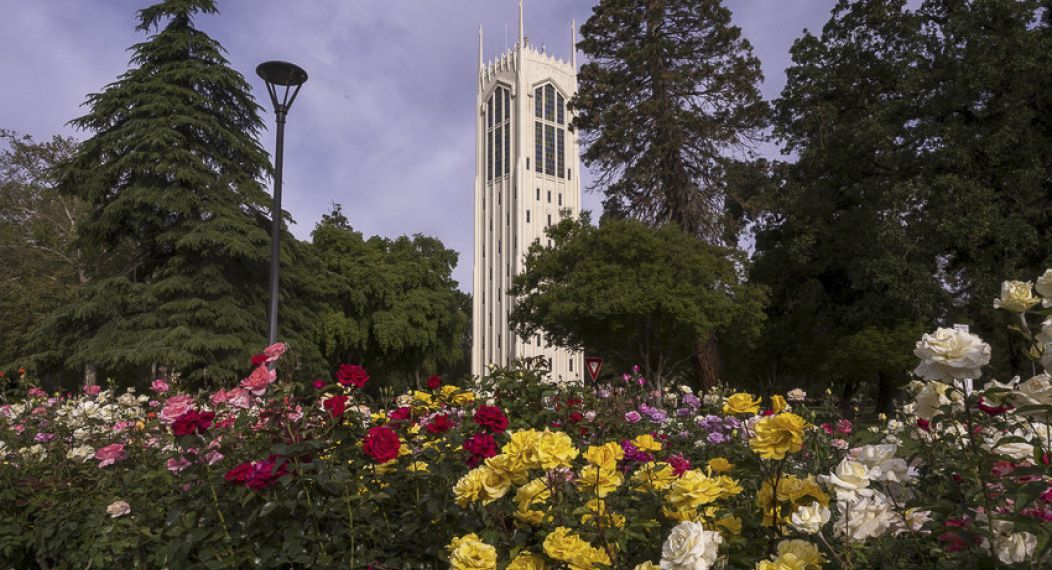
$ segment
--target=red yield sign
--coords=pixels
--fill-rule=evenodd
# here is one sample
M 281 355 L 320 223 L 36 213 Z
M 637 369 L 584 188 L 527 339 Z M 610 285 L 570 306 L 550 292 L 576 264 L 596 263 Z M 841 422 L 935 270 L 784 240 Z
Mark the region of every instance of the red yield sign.
M 603 358 L 597 357 L 585 357 L 584 359 L 587 371 L 593 382 L 596 382 L 604 361 Z

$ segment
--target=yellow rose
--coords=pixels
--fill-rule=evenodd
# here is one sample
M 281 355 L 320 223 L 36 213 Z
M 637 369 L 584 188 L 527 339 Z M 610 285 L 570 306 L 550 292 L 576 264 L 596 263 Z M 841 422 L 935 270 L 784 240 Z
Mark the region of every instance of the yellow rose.
M 533 429 L 529 429 L 513 432 L 509 432 L 509 441 L 502 448 L 502 453 L 509 456 L 513 461 L 521 465 L 526 469 L 537 469 L 541 467 L 541 463 L 537 451 L 537 443 L 541 437 L 541 433 Z
M 546 570 L 546 565 L 544 558 L 536 554 L 531 553 L 527 551 L 523 551 L 510 562 L 505 570 Z
M 650 561 L 646 561 L 635 566 L 633 570 L 660 570 L 660 566 Z
M 1001 288 L 1001 297 L 994 300 L 993 308 L 999 308 L 1018 313 L 1024 313 L 1041 300 L 1033 295 L 1032 282 L 1010 281 L 1003 281 Z
M 647 462 L 638 468 L 633 474 L 631 479 L 634 484 L 633 489 L 640 492 L 659 491 L 666 489 L 679 479 L 673 468 L 668 464 L 664 462 Z
M 791 540 L 784 540 L 779 543 L 777 547 L 777 554 L 781 557 L 791 553 L 796 558 L 804 563 L 806 570 L 821 570 L 821 565 L 827 561 L 818 548 L 813 544 L 804 540 L 796 539 Z
M 546 502 L 551 496 L 550 490 L 545 480 L 541 478 L 537 478 L 530 481 L 518 489 L 514 497 L 514 501 L 518 507 L 514 515 L 518 520 L 530 524 L 540 524 L 546 513 L 529 509 L 532 506 L 542 504 Z
M 420 461 L 416 461 L 411 463 L 407 467 L 407 471 L 415 473 L 424 473 L 429 472 L 429 466 L 426 462 Z
M 672 485 L 667 496 L 667 500 L 674 509 L 687 508 L 694 508 L 714 502 L 728 495 L 724 485 L 719 479 L 709 477 L 697 470 L 691 470 L 686 472 L 676 481 Z
M 496 568 L 497 555 L 495 548 L 482 542 L 476 534 L 472 533 L 461 537 L 455 537 L 447 547 L 450 554 L 450 567 L 454 570 L 492 570 Z
M 780 395 L 775 395 L 771 397 L 771 408 L 774 413 L 780 413 L 789 409 L 789 405 L 784 397 Z
M 548 470 L 560 467 L 569 467 L 574 459 L 579 455 L 579 451 L 574 447 L 572 439 L 565 433 L 544 430 L 535 443 L 536 455 L 540 468 Z
M 545 554 L 558 561 L 564 562 L 573 570 L 591 570 L 598 563 L 610 566 L 610 560 L 604 551 L 595 548 L 565 527 L 558 527 L 544 538 L 543 546 Z
M 754 429 L 754 437 L 749 440 L 750 448 L 762 458 L 766 459 L 783 460 L 787 454 L 799 451 L 803 445 L 803 432 L 807 425 L 805 420 L 799 416 L 788 412 L 765 417 L 758 422 Z
M 479 500 L 485 496 L 485 492 L 483 486 L 483 474 L 481 470 L 477 468 L 466 473 L 455 485 L 454 490 L 455 502 L 461 507 L 466 508 L 470 504 Z
M 583 455 L 584 459 L 590 463 L 608 469 L 616 469 L 617 462 L 624 458 L 623 448 L 620 443 L 615 441 L 599 446 L 590 446 Z
M 741 534 L 742 525 L 742 521 L 739 517 L 731 516 L 727 516 L 717 520 L 714 523 L 717 528 L 721 528 L 736 536 Z
M 660 451 L 662 448 L 662 444 L 654 439 L 650 434 L 641 434 L 631 441 L 640 451 Z
M 598 516 L 601 525 L 606 528 L 623 528 L 625 521 L 625 517 L 619 514 L 608 510 L 606 501 L 599 499 L 591 499 L 586 503 L 585 508 L 589 510 L 581 517 L 582 524 L 588 524 Z
M 777 500 L 780 519 L 788 524 L 792 513 L 801 505 L 810 505 L 816 501 L 827 507 L 830 501 L 830 496 L 824 492 L 812 474 L 802 480 L 792 475 L 783 475 L 779 480 L 776 494 L 771 479 L 764 481 L 756 497 L 756 503 L 763 513 L 763 525 L 768 527 L 774 525 L 774 511 Z M 787 506 L 781 503 L 789 503 Z
M 528 471 L 522 463 L 512 456 L 505 454 L 500 454 L 486 459 L 485 464 L 490 468 L 496 471 L 500 471 L 508 476 L 513 484 L 523 485 L 528 479 Z
M 734 465 L 725 458 L 721 457 L 717 457 L 708 461 L 707 465 L 710 470 L 715 473 L 725 473 L 729 472 L 733 469 Z
M 728 414 L 755 414 L 759 412 L 761 400 L 750 394 L 746 393 L 737 393 L 728 397 L 723 406 L 723 413 Z
M 624 482 L 623 475 L 615 469 L 608 469 L 595 465 L 588 465 L 581 469 L 577 482 L 577 487 L 580 492 L 594 495 L 601 498 L 616 490 Z
M 511 479 L 508 473 L 490 468 L 488 465 L 483 465 L 475 469 L 481 472 L 480 477 L 482 488 L 482 492 L 480 498 L 483 505 L 487 505 L 504 496 L 511 487 Z
M 789 553 L 778 556 L 774 561 L 761 561 L 756 565 L 756 570 L 807 570 L 807 566 L 805 562 L 794 555 L 794 554 Z

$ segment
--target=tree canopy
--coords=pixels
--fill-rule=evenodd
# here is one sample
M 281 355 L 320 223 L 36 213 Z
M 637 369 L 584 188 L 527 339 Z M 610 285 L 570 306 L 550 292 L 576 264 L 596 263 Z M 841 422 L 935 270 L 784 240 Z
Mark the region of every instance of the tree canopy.
M 760 326 L 765 295 L 763 290 L 743 284 L 725 249 L 702 242 L 670 224 L 655 230 L 637 221 L 605 219 L 595 228 L 586 215 L 580 220 L 567 219 L 549 229 L 551 248 L 535 243 L 527 254 L 524 271 L 515 280 L 509 294 L 518 297 L 510 318 L 517 332 L 525 338 L 538 329 L 543 329 L 550 343 L 582 351 L 585 347 L 624 366 L 641 365 L 649 379 L 659 381 L 688 367 L 698 342 L 713 333 L 730 332 L 747 338 L 755 335 Z

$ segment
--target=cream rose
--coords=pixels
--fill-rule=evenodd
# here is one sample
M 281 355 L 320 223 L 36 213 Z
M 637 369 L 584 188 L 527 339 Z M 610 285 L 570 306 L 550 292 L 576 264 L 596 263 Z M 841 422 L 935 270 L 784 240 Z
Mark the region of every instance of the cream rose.
M 1033 295 L 1033 286 L 1031 282 L 1011 281 L 1003 281 L 1001 288 L 1001 294 L 1000 298 L 994 300 L 993 308 L 998 308 L 1017 313 L 1024 313 L 1041 300 Z
M 1037 538 L 1034 534 L 1027 532 L 1018 532 L 1002 537 L 996 538 L 996 553 L 998 560 L 1005 564 L 1014 564 L 1026 562 L 1032 558 L 1037 544 Z
M 1042 302 L 1042 307 L 1052 307 L 1052 269 L 1046 269 L 1043 275 L 1036 280 L 1035 287 L 1037 293 L 1043 297 Z
M 718 532 L 706 531 L 701 523 L 690 521 L 683 521 L 673 528 L 662 547 L 662 555 L 659 566 L 663 570 L 709 570 L 714 564 L 717 558 L 719 545 L 722 541 L 722 537 Z
M 923 385 L 917 393 L 915 397 L 915 404 L 913 410 L 914 415 L 921 419 L 930 420 L 939 412 L 941 407 L 952 403 L 949 397 L 947 396 L 950 386 L 940 382 L 933 381 Z
M 904 459 L 896 457 L 897 445 L 891 444 L 877 444 L 875 445 L 868 445 L 853 449 L 849 454 L 854 458 L 868 467 L 868 479 L 875 481 L 906 482 L 913 478 L 914 474 L 910 470 L 908 465 Z
M 810 505 L 803 505 L 797 508 L 790 516 L 790 522 L 794 529 L 807 534 L 817 534 L 821 529 L 830 519 L 831 515 L 831 510 L 817 502 L 814 502 Z
M 917 342 L 914 353 L 922 362 L 913 372 L 916 376 L 935 381 L 946 381 L 961 378 L 979 378 L 981 374 L 980 368 L 989 363 L 991 351 L 989 345 L 976 335 L 970 333 L 949 328 L 939 328 L 933 333 L 923 335 L 921 340 Z
M 853 500 L 859 495 L 867 495 L 871 492 L 868 489 L 870 482 L 869 470 L 866 465 L 849 457 L 845 457 L 836 468 L 832 474 L 820 476 L 819 480 L 831 486 L 841 500 Z
M 115 501 L 107 507 L 107 513 L 113 518 L 117 518 L 129 514 L 131 511 L 130 505 L 124 501 Z
M 898 521 L 898 517 L 893 511 L 887 498 L 879 492 L 874 492 L 869 496 L 860 497 L 854 501 L 838 501 L 837 505 L 839 516 L 835 527 L 838 536 L 846 536 L 852 541 L 863 541 L 869 538 L 875 538 L 885 535 Z
M 1017 386 L 1015 391 L 1012 395 L 1013 404 L 1017 407 L 1029 405 L 1052 405 L 1052 377 L 1047 373 L 1042 373 L 1031 378 Z

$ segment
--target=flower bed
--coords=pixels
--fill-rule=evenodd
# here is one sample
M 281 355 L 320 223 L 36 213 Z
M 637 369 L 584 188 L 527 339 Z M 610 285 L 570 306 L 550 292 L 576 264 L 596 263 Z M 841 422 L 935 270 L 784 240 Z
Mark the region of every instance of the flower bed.
M 331 381 L 317 380 L 307 393 L 276 377 L 267 366 L 282 357 L 283 345 L 270 346 L 241 384 L 209 394 L 188 394 L 160 380 L 145 394 L 86 388 L 77 395 L 57 396 L 21 386 L 21 397 L 0 407 L 0 556 L 9 566 L 190 568 L 291 567 L 624 568 L 807 570 L 822 568 L 1049 568 L 1052 513 L 1049 456 L 1052 386 L 1046 372 L 1019 383 L 988 380 L 982 390 L 965 393 L 963 379 L 977 377 L 989 359 L 989 347 L 973 334 L 941 328 L 918 342 L 913 401 L 876 425 L 856 426 L 827 407 L 807 405 L 801 389 L 763 399 L 745 392 L 698 395 L 683 387 L 656 394 L 636 372 L 597 388 L 551 385 L 536 367 L 498 370 L 469 390 L 432 377 L 424 390 L 374 399 L 360 392 L 371 381 L 363 368 L 344 364 Z M 1028 284 L 1007 284 L 999 306 L 1025 318 L 1040 303 Z M 1052 340 L 1052 321 L 1044 321 L 1042 331 L 1032 337 L 1035 360 Z

